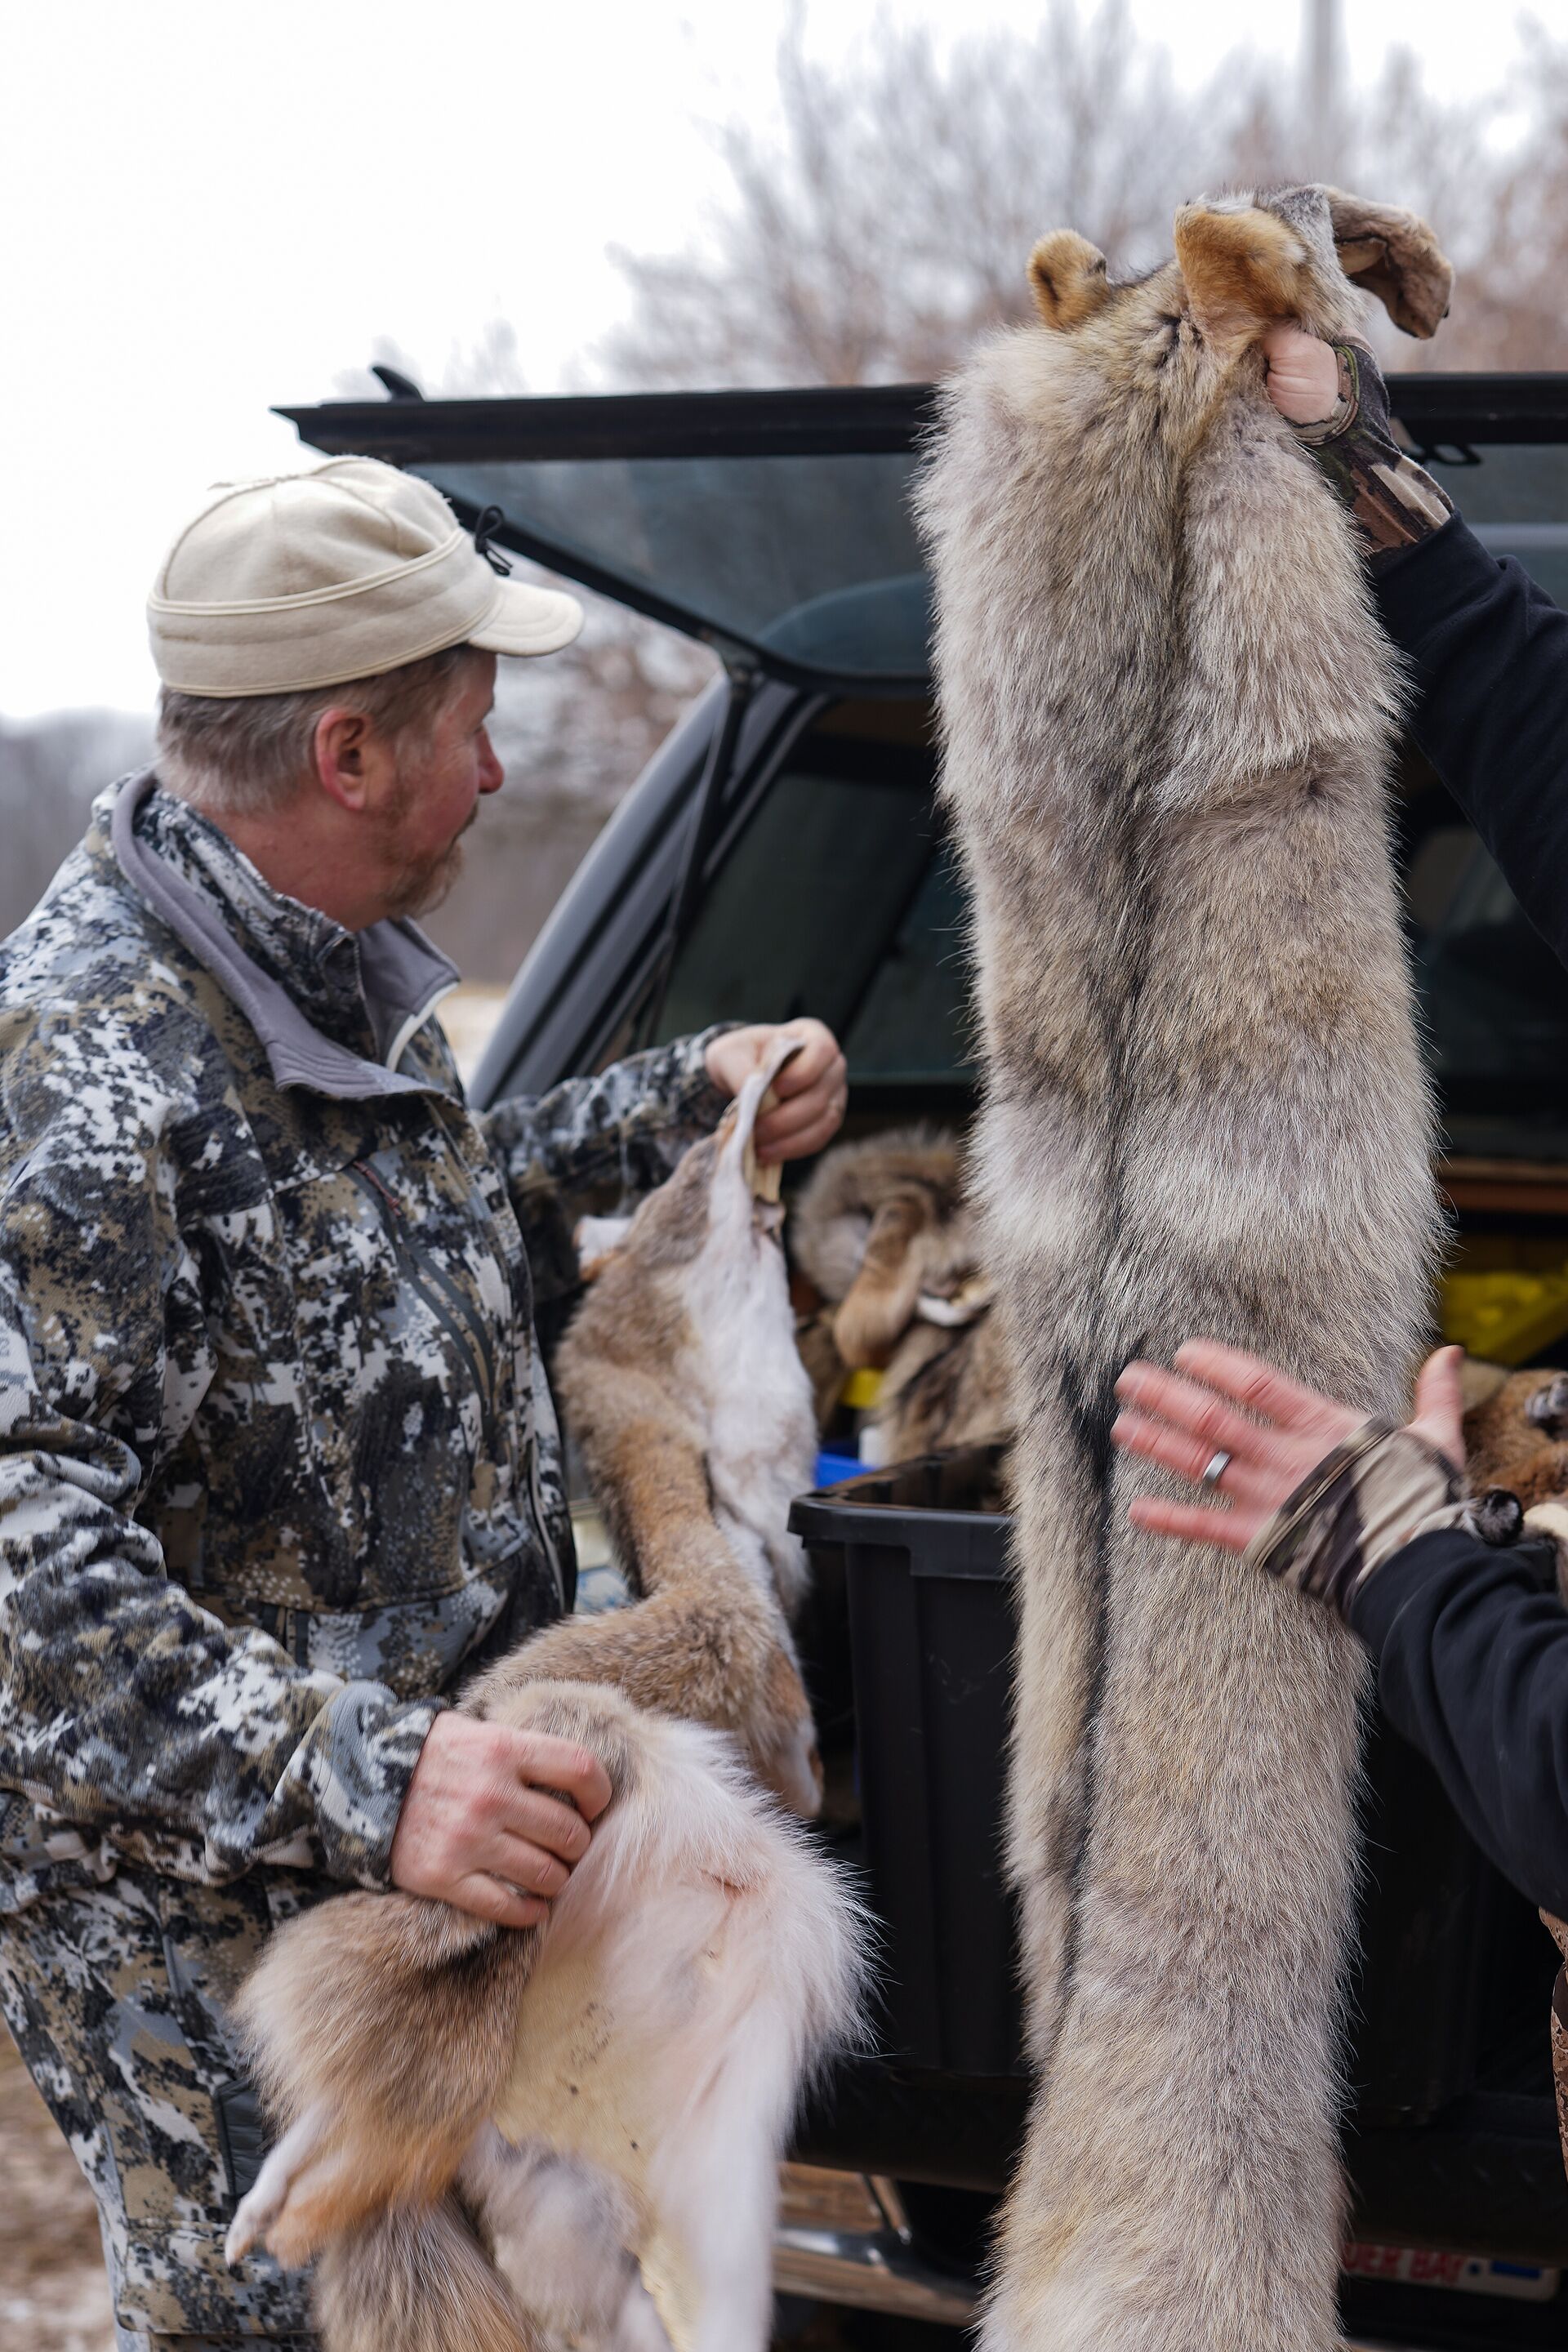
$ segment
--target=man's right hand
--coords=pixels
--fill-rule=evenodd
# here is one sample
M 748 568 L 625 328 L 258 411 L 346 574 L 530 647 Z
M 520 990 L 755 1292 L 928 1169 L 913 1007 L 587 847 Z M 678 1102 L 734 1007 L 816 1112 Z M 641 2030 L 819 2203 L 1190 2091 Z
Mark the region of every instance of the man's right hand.
M 426 1737 L 400 1811 L 390 1858 L 391 1883 L 403 1891 L 447 1902 L 459 1909 L 511 1928 L 538 1924 L 589 1847 L 589 1825 L 610 1801 L 611 1787 L 602 1764 L 584 1748 L 551 1736 L 515 1730 L 447 1710 L 437 1716 Z

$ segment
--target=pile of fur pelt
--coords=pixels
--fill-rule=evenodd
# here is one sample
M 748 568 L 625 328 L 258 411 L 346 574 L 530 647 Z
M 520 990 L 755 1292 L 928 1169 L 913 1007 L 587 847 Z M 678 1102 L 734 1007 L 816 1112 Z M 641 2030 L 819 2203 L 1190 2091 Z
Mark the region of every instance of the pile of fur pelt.
M 958 1139 L 939 1129 L 912 1126 L 841 1146 L 826 1155 L 791 1213 L 789 1234 L 795 1265 L 816 1295 L 797 1329 L 801 1350 L 813 1381 L 819 1423 L 828 1421 L 851 1371 L 873 1368 L 883 1373 L 879 1399 L 861 1437 L 861 1459 L 877 1465 L 903 1461 L 938 1449 L 997 1442 L 1010 1434 L 1008 1367 L 999 1318 L 991 1313 L 991 1288 L 980 1266 L 973 1221 L 963 1194 Z
M 1568 1371 L 1548 1367 L 1510 1372 L 1503 1366 L 1471 1360 L 1465 1368 L 1467 1407 L 1464 1422 L 1467 1475 L 1477 1502 L 1478 1528 L 1489 1542 L 1545 1541 L 1554 1547 L 1558 1589 L 1568 1604 Z

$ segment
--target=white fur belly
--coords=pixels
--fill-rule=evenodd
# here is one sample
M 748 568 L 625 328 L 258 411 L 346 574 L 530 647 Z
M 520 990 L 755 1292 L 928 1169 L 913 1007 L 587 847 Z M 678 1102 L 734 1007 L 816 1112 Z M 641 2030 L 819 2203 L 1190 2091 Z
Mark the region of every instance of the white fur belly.
M 816 1439 L 810 1381 L 798 1354 L 782 1254 L 771 1244 L 761 1247 L 748 1235 L 745 1250 L 710 1250 L 690 1289 L 689 1308 L 713 1384 L 709 1414 L 709 1467 L 717 1503 L 749 1573 L 792 1607 L 804 1586 L 805 1571 L 799 1543 L 786 1532 L 790 1502 L 812 1484 Z

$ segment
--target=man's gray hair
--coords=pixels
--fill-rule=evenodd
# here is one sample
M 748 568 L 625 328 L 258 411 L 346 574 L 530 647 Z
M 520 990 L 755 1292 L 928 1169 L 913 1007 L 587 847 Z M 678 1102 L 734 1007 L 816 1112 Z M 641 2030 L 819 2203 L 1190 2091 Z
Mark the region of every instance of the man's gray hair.
M 157 764 L 159 782 L 173 794 L 215 815 L 255 816 L 284 807 L 311 769 L 315 724 L 325 711 L 337 706 L 363 712 L 388 738 L 432 730 L 473 647 L 460 645 L 369 677 L 302 691 L 232 698 L 194 695 L 164 688 L 158 698 Z

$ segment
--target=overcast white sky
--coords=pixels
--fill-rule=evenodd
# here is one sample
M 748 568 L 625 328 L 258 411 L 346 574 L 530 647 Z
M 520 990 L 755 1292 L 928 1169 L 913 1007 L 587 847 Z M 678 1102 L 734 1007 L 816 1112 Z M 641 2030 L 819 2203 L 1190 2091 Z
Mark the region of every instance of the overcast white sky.
M 604 252 L 612 242 L 653 250 L 682 244 L 720 178 L 700 124 L 743 104 L 767 110 L 783 0 L 0 0 L 1 413 L 5 478 L 0 532 L 0 715 L 18 718 L 78 704 L 146 708 L 154 686 L 141 605 L 163 548 L 212 481 L 297 467 L 306 453 L 268 404 L 331 396 L 337 370 L 366 361 L 377 336 L 390 337 L 432 372 L 496 317 L 511 320 L 531 390 L 591 380 L 593 344 L 617 315 L 622 288 Z M 1435 88 L 1454 95 L 1496 83 L 1513 48 L 1513 10 L 1465 0 L 1346 0 L 1346 44 L 1355 78 L 1371 75 L 1392 40 L 1417 47 Z M 1298 0 L 1132 0 L 1139 28 L 1168 45 L 1183 79 L 1199 79 L 1237 47 L 1296 48 Z M 958 33 L 985 22 L 1031 26 L 1037 0 L 884 0 L 887 13 Z M 875 0 L 815 0 L 808 38 L 831 55 L 875 18 Z M 1568 18 L 1568 0 L 1537 0 L 1540 19 Z

